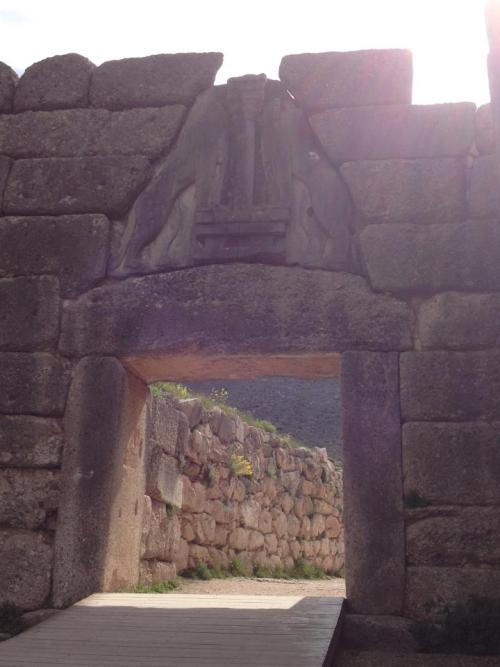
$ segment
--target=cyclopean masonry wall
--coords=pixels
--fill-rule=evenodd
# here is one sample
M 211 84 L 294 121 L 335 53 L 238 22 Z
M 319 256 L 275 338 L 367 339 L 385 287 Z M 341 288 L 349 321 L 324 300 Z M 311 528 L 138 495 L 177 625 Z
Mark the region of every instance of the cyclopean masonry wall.
M 150 398 L 148 416 L 146 474 L 146 494 L 144 506 L 140 572 L 141 583 L 149 584 L 172 579 L 177 573 L 202 564 L 227 569 L 237 558 L 250 575 L 255 568 L 291 570 L 297 561 L 303 560 L 330 574 L 338 573 L 344 567 L 344 549 L 342 523 L 342 474 L 328 459 L 325 449 L 291 448 L 282 438 L 246 424 L 238 416 L 227 415 L 217 409 L 206 411 L 197 398 L 174 402 L 166 397 Z M 247 461 L 251 466 L 250 476 L 244 465 Z
M 0 323 L 1 532 L 2 594 L 27 609 L 66 605 L 96 590 L 112 590 L 137 583 L 144 507 L 146 383 L 159 378 L 194 379 L 248 376 L 279 368 L 279 375 L 325 377 L 341 353 L 348 616 L 346 628 L 369 643 L 376 636 L 413 649 L 407 630 L 409 619 L 436 618 L 447 605 L 474 595 L 500 598 L 500 533 L 499 458 L 496 436 L 500 419 L 498 325 L 500 305 L 500 211 L 489 111 L 466 104 L 411 106 L 411 56 L 405 50 L 287 56 L 281 64 L 281 83 L 250 76 L 211 86 L 222 58 L 216 54 L 158 56 L 94 65 L 78 55 L 57 56 L 30 67 L 19 81 L 6 65 L 0 69 L 0 256 L 2 312 Z

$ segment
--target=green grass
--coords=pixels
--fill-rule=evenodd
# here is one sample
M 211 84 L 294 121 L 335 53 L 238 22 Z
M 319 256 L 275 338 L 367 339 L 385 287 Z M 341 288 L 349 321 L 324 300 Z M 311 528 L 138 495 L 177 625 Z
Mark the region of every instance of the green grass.
M 132 587 L 123 589 L 119 592 L 128 593 L 141 593 L 146 594 L 153 593 L 162 594 L 172 592 L 179 590 L 180 586 L 179 582 L 175 580 L 171 580 L 149 585 L 139 585 Z
M 183 571 L 181 575 L 184 578 L 196 580 L 200 580 L 223 579 L 231 576 L 230 571 L 215 567 L 210 567 L 205 564 L 200 564 L 195 567 Z
M 288 579 L 286 580 L 299 579 L 319 580 L 329 578 L 319 567 L 308 563 L 302 559 L 297 560 L 293 568 L 288 570 L 280 567 L 274 568 L 265 567 L 256 565 L 250 571 L 247 566 L 237 557 L 232 560 L 227 569 L 210 567 L 205 564 L 201 564 L 193 568 L 186 570 L 181 573 L 181 577 L 188 579 L 195 580 L 223 579 L 231 577 L 241 577 L 248 578 L 253 576 L 259 578 Z

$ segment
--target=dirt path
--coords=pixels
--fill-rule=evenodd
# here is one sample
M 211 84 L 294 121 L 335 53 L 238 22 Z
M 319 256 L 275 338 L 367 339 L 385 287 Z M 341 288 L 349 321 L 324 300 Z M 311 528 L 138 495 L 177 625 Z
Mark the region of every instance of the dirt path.
M 291 580 L 269 579 L 245 578 L 234 577 L 226 579 L 214 579 L 206 581 L 197 581 L 182 580 L 180 592 L 189 594 L 240 595 L 286 595 L 331 597 L 345 597 L 345 580 L 338 578 L 334 578 L 326 580 Z

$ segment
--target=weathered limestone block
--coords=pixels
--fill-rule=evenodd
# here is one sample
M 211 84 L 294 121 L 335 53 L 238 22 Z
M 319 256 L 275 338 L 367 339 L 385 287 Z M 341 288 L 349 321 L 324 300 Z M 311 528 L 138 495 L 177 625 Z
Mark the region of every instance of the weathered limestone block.
M 498 159 L 496 155 L 484 155 L 476 158 L 473 163 L 472 167 L 469 194 L 469 213 L 472 218 L 489 218 L 500 219 L 500 196 L 499 192 L 500 170 L 498 167 Z
M 96 156 L 80 158 L 50 158 L 24 159 L 15 161 L 8 178 L 4 194 L 4 211 L 9 214 L 28 215 L 32 214 L 49 215 L 53 214 L 62 215 L 74 213 L 103 213 L 116 216 L 124 213 L 147 181 L 151 172 L 149 159 L 142 156 Z
M 96 289 L 67 306 L 64 315 L 61 346 L 67 354 L 85 354 L 98 350 L 120 353 L 157 350 L 181 352 L 194 349 L 221 353 L 314 351 L 323 350 L 332 351 L 355 347 L 404 349 L 411 346 L 408 305 L 389 297 L 373 294 L 362 277 L 350 275 L 283 267 L 256 265 L 228 265 L 224 266 L 210 266 L 118 282 Z
M 500 570 L 489 568 L 461 568 L 429 567 L 407 567 L 407 574 L 405 615 L 414 618 L 429 620 L 437 620 L 447 607 L 457 604 L 465 604 L 473 597 L 485 598 L 498 600 L 500 593 Z
M 207 547 L 202 546 L 195 544 L 189 545 L 189 550 L 188 567 L 192 568 L 197 566 L 201 564 L 206 564 L 209 560 L 209 552 Z
M 500 351 L 487 351 L 457 352 L 411 352 L 403 353 L 400 358 L 401 408 L 403 421 L 491 421 L 500 420 L 500 403 L 495 389 L 500 383 Z
M 2 210 L 2 197 L 7 180 L 11 167 L 12 161 L 6 156 L 0 155 L 0 210 Z
M 234 549 L 241 551 L 247 549 L 249 541 L 250 535 L 250 531 L 244 528 L 238 527 L 230 533 L 229 538 L 229 546 Z
M 405 495 L 416 494 L 425 501 L 434 505 L 485 505 L 500 504 L 500 450 L 498 443 L 499 423 L 417 423 L 406 423 L 403 427 L 403 462 Z
M 171 561 L 174 557 L 176 548 L 181 536 L 181 526 L 180 521 L 177 515 L 167 512 L 165 504 L 152 499 L 152 505 L 151 526 L 144 555 L 144 560 L 156 559 L 164 561 Z
M 125 370 L 118 360 L 108 357 L 87 357 L 79 362 L 74 371 L 65 414 L 64 425 L 66 440 L 61 477 L 61 495 L 56 533 L 54 580 L 54 606 L 65 606 L 98 590 L 113 590 L 138 583 L 144 500 L 144 470 L 145 404 L 147 387 Z
M 350 190 L 362 223 L 403 223 L 422 224 L 459 222 L 466 217 L 466 190 L 465 167 L 463 161 L 452 158 L 436 159 L 398 160 L 369 160 L 357 162 L 349 162 L 341 166 L 341 172 Z
M 189 512 L 203 512 L 207 504 L 205 487 L 199 482 L 192 483 L 186 476 L 181 476 L 183 488 L 182 495 L 182 510 Z
M 283 512 L 276 508 L 272 508 L 271 511 L 272 518 L 273 530 L 277 537 L 283 537 L 287 534 L 288 530 L 288 525 L 287 516 Z
M 182 412 L 187 417 L 190 429 L 194 429 L 201 422 L 203 414 L 203 407 L 199 398 L 190 398 L 178 401 L 177 406 L 178 410 Z
M 206 513 L 202 513 L 200 514 L 196 514 L 191 517 L 191 524 L 194 534 L 193 540 L 199 544 L 204 545 L 214 544 L 215 542 L 216 521 L 213 517 Z
M 337 163 L 362 160 L 379 160 L 393 158 L 440 158 L 448 156 L 465 155 L 469 150 L 474 139 L 475 107 L 474 103 L 460 103 L 456 104 L 414 105 L 408 106 L 398 105 L 332 109 L 313 115 L 310 120 L 314 131 L 330 159 Z
M 311 520 L 311 534 L 313 538 L 322 536 L 325 531 L 325 520 L 323 516 L 318 514 L 314 514 Z
M 361 232 L 361 247 L 371 283 L 375 289 L 396 292 L 432 292 L 450 290 L 500 290 L 500 224 L 490 221 L 474 221 L 455 224 L 422 226 L 414 225 L 370 225 Z
M 59 216 L 57 217 L 12 217 L 0 218 L 0 276 L 26 274 L 40 274 L 51 273 L 59 276 L 61 295 L 67 297 L 72 296 L 90 287 L 105 275 L 107 258 L 109 223 L 106 217 L 101 215 Z
M 67 363 L 58 357 L 48 353 L 6 353 L 0 354 L 0 376 L 3 380 L 0 384 L 0 413 L 15 414 L 24 413 L 43 416 L 61 415 L 64 409 L 69 381 L 69 367 Z
M 356 613 L 372 613 L 401 614 L 403 604 L 405 573 L 405 548 L 401 454 L 401 421 L 399 403 L 398 357 L 397 353 L 349 352 L 342 357 L 342 411 L 344 456 L 345 522 L 349 529 L 346 535 L 347 591 L 351 610 Z
M 295 538 L 299 535 L 301 527 L 301 521 L 293 514 L 289 514 L 287 517 L 287 533 L 290 538 Z
M 177 574 L 176 565 L 173 563 L 168 563 L 156 560 L 142 560 L 140 563 L 139 581 L 141 585 L 149 586 L 173 580 L 175 579 Z
M 60 424 L 57 420 L 26 416 L 0 416 L 0 466 L 6 466 L 22 468 L 55 467 L 60 466 L 62 450 L 64 442 L 64 435 Z
M 164 107 L 113 112 L 102 109 L 76 109 L 46 112 L 26 112 L 13 115 L 0 116 L 0 152 L 13 158 L 76 157 L 103 155 L 144 155 L 154 159 L 168 151 L 181 126 L 185 113 L 185 107 L 180 104 Z
M 151 531 L 152 517 L 152 500 L 148 495 L 144 495 L 143 498 L 142 529 L 141 531 L 140 552 L 140 558 L 143 558 L 146 552 L 147 548 L 147 543 L 150 531 Z
M 160 106 L 168 104 L 191 104 L 198 94 L 213 84 L 216 74 L 222 63 L 223 57 L 221 53 L 181 53 L 179 54 L 162 54 L 139 58 L 131 58 L 105 62 L 96 69 L 92 78 L 90 97 L 92 106 L 113 109 Z
M 0 279 L 0 302 L 3 316 L 0 320 L 0 351 L 34 351 L 38 349 L 53 348 L 57 343 L 59 331 L 60 308 L 59 289 L 59 280 L 52 276 L 43 276 L 39 277 L 21 277 Z
M 308 111 L 315 111 L 332 107 L 348 107 L 384 104 L 410 104 L 412 85 L 412 55 L 410 51 L 396 49 L 348 51 L 290 55 L 283 58 L 280 67 L 280 77 L 299 104 Z
M 290 494 L 286 493 L 280 496 L 278 500 L 281 504 L 282 511 L 286 514 L 290 514 L 294 506 L 294 501 Z
M 326 517 L 325 524 L 326 536 L 331 539 L 335 539 L 341 534 L 342 527 L 338 519 L 334 516 L 331 515 Z
M 189 546 L 187 542 L 183 539 L 179 539 L 173 558 L 178 573 L 182 573 L 182 571 L 186 569 L 188 565 L 189 551 Z
M 496 148 L 495 129 L 491 105 L 490 103 L 480 106 L 477 110 L 475 120 L 475 141 L 478 152 L 482 155 L 490 154 L 494 153 Z
M 58 471 L 42 470 L 0 469 L 0 525 L 15 528 L 26 528 L 32 530 L 43 527 L 49 515 L 57 510 L 59 499 L 59 475 Z
M 151 451 L 146 471 L 146 493 L 155 500 L 180 508 L 182 504 L 183 487 L 177 459 L 164 453 L 161 448 L 155 446 Z
M 242 503 L 240 507 L 240 514 L 243 527 L 258 529 L 260 515 L 262 508 L 258 501 L 254 499 L 248 499 Z
M 248 544 L 248 551 L 255 551 L 263 547 L 265 542 L 264 537 L 261 533 L 255 530 L 251 530 L 250 532 Z
M 345 615 L 342 629 L 342 636 L 343 646 L 347 649 L 362 650 L 374 650 L 406 652 L 412 653 L 418 650 L 417 643 L 411 631 L 413 623 L 411 620 L 398 616 L 361 615 L 349 613 Z
M 181 426 L 181 422 L 184 421 L 184 416 L 175 408 L 172 400 L 166 395 L 155 396 L 151 395 L 148 400 L 147 440 L 148 446 L 161 448 L 165 453 L 173 456 L 183 454 L 185 447 L 184 439 L 187 434 L 187 430 Z
M 496 348 L 500 342 L 500 294 L 495 293 L 485 294 L 466 294 L 454 292 L 449 292 L 437 295 L 420 306 L 418 313 L 417 335 L 423 349 L 447 349 L 456 350 L 486 347 Z
M 462 508 L 428 509 L 415 510 L 408 515 L 409 524 L 406 529 L 406 541 L 407 557 L 409 565 L 454 566 L 463 566 L 468 567 L 489 565 L 500 566 L 500 509 L 496 507 L 464 507 Z
M 218 546 L 225 547 L 223 548 L 227 550 L 229 530 L 225 527 L 220 525 L 216 525 L 214 536 L 214 544 Z
M 45 536 L 40 533 L 16 530 L 1 530 L 0 535 L 0 570 L 2 574 L 2 585 L 0 589 L 0 602 L 11 601 L 23 609 L 27 610 L 36 609 L 43 606 L 50 592 L 53 551 Z
M 12 111 L 14 96 L 16 87 L 18 80 L 18 75 L 11 67 L 0 61 L 0 113 L 8 113 Z
M 14 111 L 46 109 L 56 109 L 80 107 L 88 106 L 88 96 L 91 76 L 95 66 L 86 58 L 77 54 L 72 53 L 47 58 L 28 67 L 18 82 L 14 100 Z

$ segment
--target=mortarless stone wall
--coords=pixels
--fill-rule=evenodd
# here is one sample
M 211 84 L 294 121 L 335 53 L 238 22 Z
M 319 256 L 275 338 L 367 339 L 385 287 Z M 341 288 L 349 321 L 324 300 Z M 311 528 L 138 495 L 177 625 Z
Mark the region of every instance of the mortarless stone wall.
M 178 573 L 201 564 L 227 569 L 236 557 L 251 575 L 255 567 L 292 569 L 298 559 L 315 565 L 328 574 L 338 573 L 344 567 L 344 547 L 342 517 L 342 472 L 328 459 L 325 449 L 291 448 L 279 437 L 248 425 L 237 416 L 227 415 L 216 409 L 206 411 L 198 399 L 174 401 L 166 397 L 152 397 L 150 401 L 146 461 L 146 490 L 140 577 L 142 583 L 156 583 L 173 578 Z M 253 475 L 236 475 L 232 462 L 234 456 L 242 456 L 251 463 Z M 176 428 L 164 428 L 164 424 L 175 424 Z
M 342 390 L 348 627 L 377 628 L 378 635 L 403 646 L 412 619 L 438 619 L 447 605 L 479 595 L 500 599 L 499 532 L 499 460 L 495 434 L 500 420 L 498 322 L 500 315 L 500 203 L 491 110 L 469 104 L 411 105 L 411 54 L 403 50 L 286 56 L 281 65 L 281 83 L 250 76 L 213 87 L 220 54 L 162 55 L 95 65 L 78 55 L 57 56 L 31 66 L 19 80 L 8 66 L 0 66 L 0 446 L 0 595 L 27 609 L 68 604 L 96 590 L 113 590 L 138 582 L 144 506 L 147 383 L 158 379 L 191 380 L 220 376 L 221 362 L 248 371 L 252 357 L 279 356 L 293 377 L 297 361 L 342 354 Z M 493 92 L 499 89 L 494 57 L 490 65 Z

